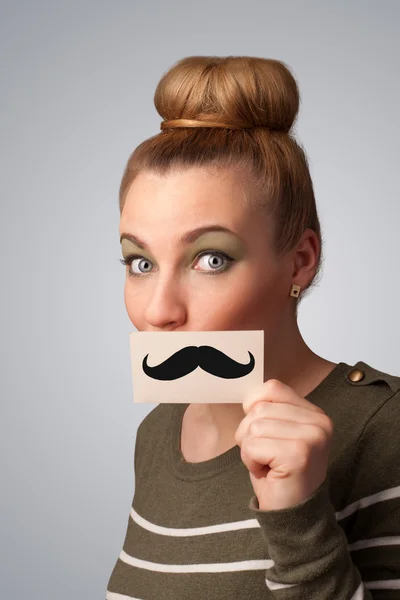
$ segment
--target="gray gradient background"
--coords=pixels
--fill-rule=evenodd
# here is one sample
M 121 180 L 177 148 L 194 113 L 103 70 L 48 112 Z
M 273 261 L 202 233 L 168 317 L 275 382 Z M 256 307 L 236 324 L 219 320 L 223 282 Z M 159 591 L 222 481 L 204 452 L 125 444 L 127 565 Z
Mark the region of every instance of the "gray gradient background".
M 354 363 L 360 359 L 392 374 L 400 374 L 399 271 L 399 195 L 398 191 L 400 2 L 255 1 L 149 2 L 48 1 L 1 3 L 1 72 L 1 340 L 1 596 L 7 600 L 104 599 L 107 582 L 122 546 L 134 491 L 133 455 L 137 426 L 154 405 L 133 405 L 128 333 L 133 330 L 123 302 L 124 267 L 120 265 L 118 186 L 129 153 L 144 139 L 159 132 L 160 119 L 153 105 L 153 93 L 160 77 L 177 59 L 194 54 L 218 55 L 239 54 L 279 58 L 291 66 L 300 85 L 302 100 L 297 132 L 308 153 L 325 241 L 326 258 L 321 283 L 300 306 L 299 323 L 304 336 L 314 351 L 331 360 Z

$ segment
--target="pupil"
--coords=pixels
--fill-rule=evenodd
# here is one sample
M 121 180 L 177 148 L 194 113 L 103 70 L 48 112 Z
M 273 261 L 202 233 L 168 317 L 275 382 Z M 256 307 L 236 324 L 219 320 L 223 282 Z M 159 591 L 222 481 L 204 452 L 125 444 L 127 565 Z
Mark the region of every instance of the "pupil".
M 215 256 L 211 259 L 211 266 L 218 266 L 219 257 Z

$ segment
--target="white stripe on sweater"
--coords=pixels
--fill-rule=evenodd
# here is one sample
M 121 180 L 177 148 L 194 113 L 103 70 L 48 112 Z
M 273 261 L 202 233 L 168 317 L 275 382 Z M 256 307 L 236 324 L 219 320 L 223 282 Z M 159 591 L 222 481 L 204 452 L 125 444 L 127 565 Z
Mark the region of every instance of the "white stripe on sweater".
M 372 581 L 364 582 L 365 587 L 369 589 L 388 589 L 392 590 L 396 589 L 400 589 L 400 579 L 395 579 L 397 580 L 388 580 Z
M 130 513 L 133 520 L 144 529 L 156 534 L 177 537 L 186 537 L 231 531 L 235 531 L 244 529 L 259 528 L 259 524 L 257 519 L 250 519 L 239 521 L 222 523 L 214 525 L 198 527 L 178 528 L 174 528 L 157 525 L 147 520 L 138 514 L 132 507 Z
M 361 582 L 355 593 L 353 595 L 350 600 L 363 600 L 364 598 L 364 587 L 363 582 Z
M 132 566 L 156 572 L 175 573 L 210 573 L 231 572 L 253 570 L 263 570 L 269 568 L 274 564 L 272 560 L 268 559 L 239 561 L 224 563 L 202 563 L 182 564 L 165 564 L 148 561 L 131 556 L 122 550 L 119 557 L 124 562 Z
M 139 598 L 120 594 L 107 591 L 106 600 L 140 600 Z M 363 600 L 364 596 L 364 588 L 362 582 L 350 600 Z M 279 589 L 283 587 L 292 587 L 292 585 L 275 584 L 274 582 L 270 582 L 266 580 L 268 586 L 270 590 Z
M 266 583 L 269 589 L 272 590 L 276 590 L 293 587 L 300 584 L 297 583 L 295 584 L 285 584 L 271 581 L 266 578 L 265 579 Z
M 121 594 L 113 592 L 111 592 L 107 590 L 106 596 L 106 600 L 144 600 L 139 598 Z
M 348 544 L 348 549 L 351 551 L 355 551 L 366 548 L 378 546 L 385 546 L 400 545 L 400 536 L 388 536 L 384 537 L 380 537 L 363 540 L 360 540 L 351 544 Z
M 238 521 L 221 523 L 214 525 L 204 526 L 200 527 L 174 528 L 158 525 L 149 521 L 137 513 L 138 512 L 131 506 L 130 514 L 133 520 L 143 528 L 156 534 L 177 537 L 187 537 L 232 531 L 236 531 L 244 529 L 261 528 L 258 520 L 254 518 Z M 400 498 L 400 485 L 374 494 L 361 499 L 351 504 L 339 512 L 335 513 L 337 520 L 341 520 L 358 510 L 379 502 L 396 498 Z
M 349 505 L 341 511 L 336 513 L 337 520 L 345 518 L 358 510 L 379 502 L 391 499 L 400 498 L 400 486 L 396 486 L 382 491 L 366 497 L 360 499 Z
M 294 586 L 295 585 L 302 585 L 300 584 L 282 584 L 270 581 L 271 580 L 266 579 L 266 581 L 267 585 L 270 590 L 276 590 L 289 588 Z M 363 600 L 364 598 L 364 587 L 363 582 L 361 582 L 357 589 L 350 599 L 348 600 Z

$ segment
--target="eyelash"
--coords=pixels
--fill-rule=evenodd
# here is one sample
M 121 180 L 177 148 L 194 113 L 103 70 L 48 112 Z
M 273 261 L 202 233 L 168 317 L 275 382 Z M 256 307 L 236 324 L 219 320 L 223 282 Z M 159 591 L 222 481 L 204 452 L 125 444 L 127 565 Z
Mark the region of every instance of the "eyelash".
M 222 251 L 206 250 L 198 254 L 197 257 L 199 259 L 203 256 L 207 254 L 212 254 L 222 256 L 228 263 L 226 267 L 215 271 L 200 271 L 208 275 L 216 275 L 220 273 L 228 270 L 230 265 L 235 259 L 234 259 Z M 139 258 L 146 258 L 142 256 L 137 254 L 133 254 L 128 256 L 124 259 L 119 259 L 121 264 L 126 266 L 130 266 L 133 260 Z M 145 273 L 140 274 L 136 273 L 133 273 L 129 268 L 128 272 L 129 276 L 134 277 L 141 277 L 147 274 Z

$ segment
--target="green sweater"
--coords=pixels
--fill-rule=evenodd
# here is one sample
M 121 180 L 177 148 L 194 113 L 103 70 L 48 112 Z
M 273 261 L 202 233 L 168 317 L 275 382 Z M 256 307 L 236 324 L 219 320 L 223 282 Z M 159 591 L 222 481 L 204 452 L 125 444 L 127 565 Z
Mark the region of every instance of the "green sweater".
M 116 562 L 107 585 L 106 600 L 400 600 L 400 377 L 381 372 L 361 361 L 352 367 L 342 361 L 306 398 L 324 410 L 334 423 L 327 479 L 314 494 L 296 506 L 280 510 L 259 510 L 247 469 L 241 459 L 239 445 L 216 457 L 199 463 L 186 463 L 180 451 L 180 434 L 183 414 L 189 404 L 158 404 L 142 421 L 137 432 L 134 461 L 135 473 L 135 491 L 122 550 Z M 357 382 L 351 374 L 357 367 L 364 377 Z

